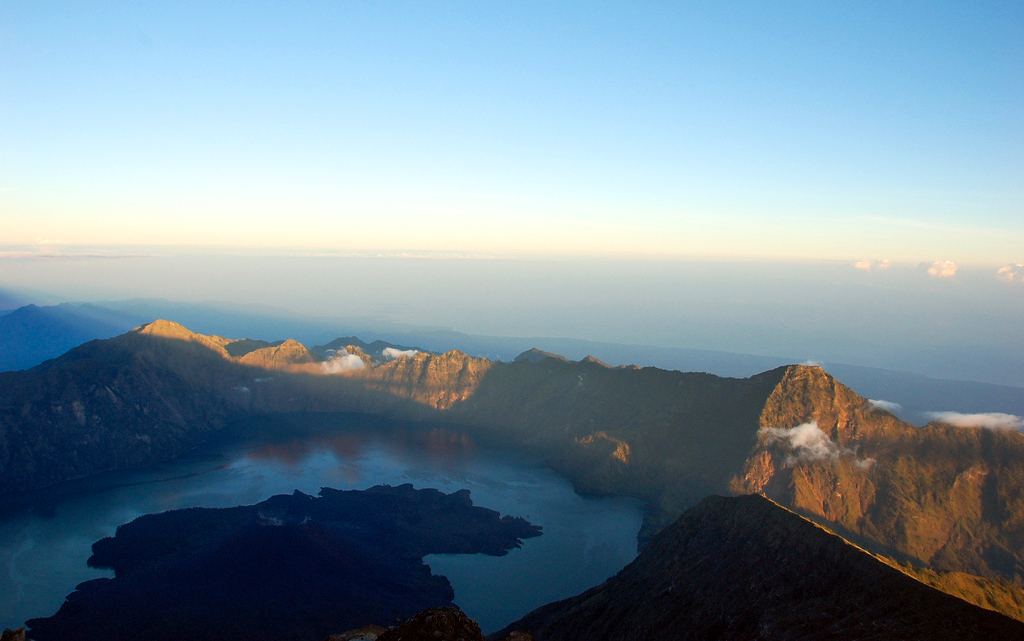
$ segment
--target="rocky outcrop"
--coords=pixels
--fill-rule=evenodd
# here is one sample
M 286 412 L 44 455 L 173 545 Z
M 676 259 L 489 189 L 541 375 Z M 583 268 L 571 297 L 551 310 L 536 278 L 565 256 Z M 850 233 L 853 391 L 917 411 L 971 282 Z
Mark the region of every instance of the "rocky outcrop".
M 324 641 L 436 641 L 440 640 L 457 641 L 484 641 L 485 639 L 478 624 L 455 606 L 425 610 L 399 626 L 386 630 L 375 626 L 371 626 L 339 635 L 332 635 Z M 520 632 L 512 632 L 500 641 L 534 641 L 532 635 Z
M 1010 430 L 973 429 L 934 424 L 921 428 L 903 422 L 884 410 L 879 410 L 818 368 L 791 368 L 767 401 L 761 417 L 758 443 L 730 487 L 735 493 L 760 493 L 835 528 L 867 547 L 943 571 L 964 571 L 984 576 L 1002 575 L 1024 586 L 1024 435 Z
M 263 347 L 246 353 L 237 359 L 239 363 L 272 370 L 301 370 L 301 366 L 311 364 L 317 360 L 304 345 L 294 340 L 289 339 L 278 345 Z
M 395 398 L 407 399 L 435 410 L 448 410 L 458 403 L 467 401 L 478 389 L 484 377 L 494 364 L 486 359 L 472 357 L 455 350 L 439 355 L 419 353 L 412 357 L 396 359 L 374 368 L 368 368 L 355 372 L 354 376 L 366 382 L 368 388 Z
M 599 641 L 713 639 L 811 640 L 820 639 L 882 640 L 1022 638 L 1024 624 L 934 590 L 876 559 L 832 533 L 760 496 L 730 497 L 709 497 L 657 535 L 634 562 L 604 583 L 576 597 L 544 606 L 509 626 L 508 630 L 528 630 L 540 641 Z M 506 630 L 492 636 L 499 639 Z

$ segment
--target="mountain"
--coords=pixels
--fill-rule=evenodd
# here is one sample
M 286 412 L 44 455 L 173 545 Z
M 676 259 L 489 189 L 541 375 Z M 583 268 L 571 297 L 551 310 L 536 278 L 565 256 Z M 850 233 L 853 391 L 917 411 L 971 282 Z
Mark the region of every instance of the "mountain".
M 512 630 L 529 631 L 540 641 L 606 641 L 712 639 L 812 640 L 817 639 L 885 640 L 937 639 L 978 640 L 1024 638 L 1024 623 L 978 608 L 925 585 L 874 558 L 839 537 L 763 497 L 754 495 L 730 498 L 708 497 L 658 534 L 631 564 L 602 584 L 575 597 L 544 606 L 492 636 L 498 639 Z
M 91 305 L 74 306 L 67 303 L 49 307 L 40 307 L 32 304 L 21 307 L 0 316 L 0 371 L 19 370 L 34 366 L 47 359 L 54 358 L 83 343 L 94 339 L 109 338 L 124 332 L 139 324 L 136 318 Z
M 534 337 L 528 338 L 477 336 L 451 331 L 392 327 L 376 318 L 309 318 L 268 306 L 230 306 L 212 303 L 179 303 L 162 300 L 137 299 L 76 305 L 64 304 L 47 307 L 27 306 L 20 322 L 0 314 L 0 370 L 29 368 L 89 340 L 112 337 L 155 318 L 173 318 L 194 330 L 209 334 L 236 336 L 288 337 L 305 342 L 316 357 L 325 358 L 324 350 L 355 345 L 374 358 L 381 358 L 384 347 L 440 353 L 453 349 L 491 360 L 508 360 L 532 347 L 542 354 L 561 354 L 575 361 L 589 354 L 612 365 L 635 364 L 673 370 L 706 372 L 727 377 L 746 377 L 790 363 L 795 359 L 673 347 L 642 345 L 621 345 L 576 339 Z M 865 397 L 897 403 L 896 413 L 902 418 L 921 424 L 929 420 L 928 411 L 995 412 L 1024 415 L 1024 388 L 966 381 L 939 380 L 921 375 L 839 363 L 825 363 L 827 370 Z M 276 345 L 284 341 L 237 341 L 230 348 L 234 357 L 256 348 Z M 343 331 L 375 336 L 379 339 L 366 343 L 352 336 L 321 344 Z M 97 326 L 94 317 L 103 321 Z
M 921 428 L 906 425 L 887 412 L 876 409 L 820 371 L 790 369 L 764 407 L 757 444 L 731 488 L 736 493 L 762 493 L 783 504 L 839 528 L 841 533 L 868 546 L 877 541 L 902 556 L 939 570 L 964 570 L 984 576 L 1002 575 L 1021 585 L 1024 575 L 1021 552 L 1024 547 L 1024 435 L 1010 429 L 962 428 L 935 422 Z
M 367 343 L 354 336 L 340 337 L 324 345 L 312 347 L 310 351 L 321 359 L 329 359 L 337 352 L 351 346 L 355 347 L 368 356 L 379 361 L 391 360 L 388 353 L 403 352 L 427 352 L 422 348 L 398 344 L 380 340 Z
M 647 502 L 641 544 L 708 494 L 759 493 L 834 528 L 863 547 L 921 567 L 1004 579 L 1024 586 L 1024 435 L 1011 430 L 960 428 L 935 422 L 921 429 L 877 407 L 816 366 L 784 366 L 743 379 L 639 367 L 610 367 L 592 358 L 574 362 L 537 353 L 510 363 L 471 357 L 461 352 L 423 353 L 380 363 L 353 345 L 341 367 L 333 368 L 293 340 L 232 355 L 233 339 L 196 334 L 173 322 L 157 321 L 112 339 L 90 342 L 29 371 L 0 373 L 0 492 L 30 489 L 106 470 L 135 467 L 176 456 L 243 421 L 293 412 L 352 412 L 458 428 L 473 439 L 531 452 L 568 477 L 581 493 L 634 496 Z

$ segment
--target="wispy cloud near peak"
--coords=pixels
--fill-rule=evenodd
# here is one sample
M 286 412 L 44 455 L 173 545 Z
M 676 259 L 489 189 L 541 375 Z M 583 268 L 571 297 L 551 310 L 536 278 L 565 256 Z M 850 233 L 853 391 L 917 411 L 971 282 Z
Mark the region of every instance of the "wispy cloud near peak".
M 926 412 L 925 415 L 932 420 L 945 423 L 959 427 L 972 428 L 1006 429 L 1019 430 L 1024 429 L 1024 420 L 1019 416 L 1003 413 L 981 413 L 969 414 L 947 411 L 940 411 L 936 412 Z
M 895 413 L 902 410 L 902 406 L 898 403 L 890 401 L 874 399 L 868 399 L 872 410 L 883 410 Z

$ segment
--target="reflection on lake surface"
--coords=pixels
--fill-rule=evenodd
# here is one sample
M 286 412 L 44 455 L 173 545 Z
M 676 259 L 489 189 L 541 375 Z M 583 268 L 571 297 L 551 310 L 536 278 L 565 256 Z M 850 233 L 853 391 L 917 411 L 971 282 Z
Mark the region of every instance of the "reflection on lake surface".
M 525 518 L 543 527 L 543 536 L 531 539 L 504 557 L 477 555 L 431 555 L 426 560 L 435 573 L 447 575 L 455 590 L 457 603 L 488 632 L 494 631 L 536 607 L 578 593 L 606 579 L 634 558 L 642 506 L 631 499 L 584 498 L 575 494 L 569 482 L 533 460 L 507 452 L 479 447 L 462 434 L 438 428 L 397 425 L 340 415 L 307 417 L 318 426 L 300 437 L 284 438 L 267 436 L 242 444 L 215 446 L 176 461 L 138 471 L 107 474 L 13 500 L 0 508 L 0 627 L 20 627 L 27 618 L 52 615 L 77 583 L 111 574 L 85 566 L 94 541 L 114 533 L 116 526 L 144 514 L 191 506 L 222 507 L 256 503 L 273 495 L 297 490 L 315 495 L 322 486 L 360 490 L 374 485 L 410 483 L 419 488 L 432 487 L 447 492 L 469 488 L 474 504 Z M 289 416 L 288 423 L 304 420 Z

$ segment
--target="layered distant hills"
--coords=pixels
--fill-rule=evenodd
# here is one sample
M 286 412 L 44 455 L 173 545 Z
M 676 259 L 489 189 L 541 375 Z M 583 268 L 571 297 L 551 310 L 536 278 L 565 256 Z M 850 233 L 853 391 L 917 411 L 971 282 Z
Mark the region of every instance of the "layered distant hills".
M 304 342 L 317 357 L 337 343 L 355 344 L 370 356 L 389 346 L 414 345 L 419 349 L 438 353 L 454 349 L 492 360 L 508 361 L 531 348 L 580 360 L 589 353 L 610 364 L 636 364 L 683 371 L 702 371 L 730 377 L 745 377 L 798 360 L 776 356 L 762 356 L 696 349 L 642 345 L 621 345 L 566 338 L 477 336 L 446 330 L 390 326 L 378 319 L 355 318 L 337 319 L 307 318 L 269 307 L 229 307 L 212 303 L 193 304 L 140 299 L 135 300 L 44 306 L 28 305 L 0 315 L 0 371 L 27 369 L 92 339 L 110 338 L 156 318 L 173 318 L 190 328 L 208 334 L 270 338 L 290 337 Z M 890 407 L 901 417 L 919 424 L 928 420 L 928 411 L 995 412 L 1024 415 L 1024 388 L 975 382 L 933 379 L 923 375 L 829 362 L 825 368 L 865 397 L 890 401 Z M 280 343 L 284 341 L 245 340 L 233 342 L 229 352 Z M 335 339 L 341 326 L 348 333 L 359 333 L 383 339 L 366 344 L 354 337 Z
M 709 494 L 760 493 L 869 550 L 912 565 L 904 570 L 975 601 L 1012 613 L 1024 580 L 1024 436 L 1014 430 L 909 424 L 850 390 L 819 367 L 790 365 L 742 379 L 648 368 L 610 367 L 593 358 L 575 362 L 534 351 L 512 362 L 496 362 L 455 351 L 435 355 L 396 344 L 371 355 L 354 342 L 313 351 L 293 340 L 273 344 L 196 334 L 170 321 L 157 321 L 111 339 L 89 342 L 28 371 L 0 373 L 0 490 L 7 492 L 36 488 L 103 471 L 139 466 L 174 457 L 230 427 L 243 430 L 247 419 L 294 412 L 355 412 L 450 426 L 472 437 L 539 454 L 584 492 L 639 497 L 649 504 L 641 537 L 644 542 Z M 979 578 L 962 579 L 950 572 L 968 573 Z

